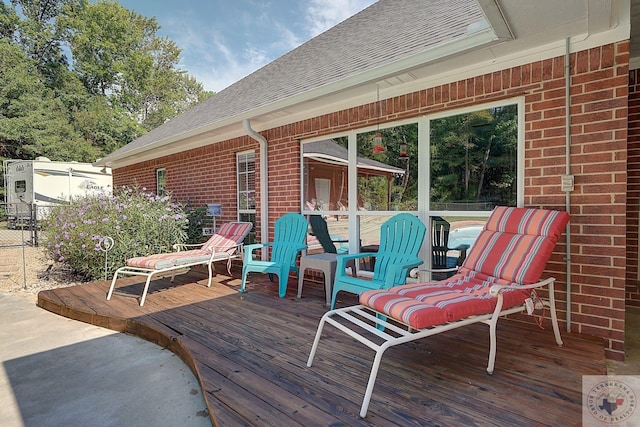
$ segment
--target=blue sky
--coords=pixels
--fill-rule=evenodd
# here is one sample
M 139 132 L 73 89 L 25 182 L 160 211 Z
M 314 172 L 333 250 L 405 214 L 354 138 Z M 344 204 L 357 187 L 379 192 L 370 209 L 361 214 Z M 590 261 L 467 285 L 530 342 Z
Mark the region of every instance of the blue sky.
M 158 35 L 170 37 L 182 50 L 180 68 L 185 70 L 203 84 L 206 90 L 219 91 L 359 11 L 376 2 L 375 0 L 164 0 L 118 0 L 121 5 L 146 17 L 155 17 L 161 27 Z

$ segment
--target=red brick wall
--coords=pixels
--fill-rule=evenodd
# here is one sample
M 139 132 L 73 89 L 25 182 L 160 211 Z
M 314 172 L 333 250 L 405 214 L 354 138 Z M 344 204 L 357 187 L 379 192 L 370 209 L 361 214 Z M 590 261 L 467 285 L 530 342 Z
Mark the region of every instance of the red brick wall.
M 629 74 L 628 123 L 628 151 L 627 210 L 627 247 L 626 302 L 628 306 L 640 307 L 640 294 L 638 276 L 638 252 L 640 197 L 640 70 L 631 70 Z
M 628 42 L 622 42 L 571 54 L 571 172 L 575 177 L 575 190 L 571 195 L 571 331 L 599 336 L 605 338 L 607 358 L 624 359 L 624 312 L 625 294 L 627 142 Z M 564 57 L 560 56 L 431 88 L 381 101 L 383 121 L 391 121 L 495 100 L 525 96 L 525 205 L 561 209 L 565 208 L 565 193 L 561 191 L 561 177 L 565 172 L 565 100 Z M 234 208 L 235 193 L 224 194 L 235 189 L 233 181 L 233 151 L 256 147 L 256 143 L 244 139 L 188 151 L 182 156 L 172 156 L 114 171 L 116 184 L 130 182 L 135 178 L 141 183 L 155 182 L 154 171 L 156 167 L 167 167 L 167 188 L 179 197 L 222 203 L 225 214 Z M 269 215 L 271 222 L 285 212 L 299 211 L 300 184 L 298 140 L 373 125 L 377 121 L 376 104 L 368 104 L 279 127 L 263 133 L 269 142 Z M 567 308 L 565 256 L 566 244 L 564 236 L 547 267 L 546 276 L 556 276 L 560 315 L 563 324 Z M 193 168 L 193 178 L 184 180 L 183 173 Z
M 217 144 L 211 145 L 117 169 L 113 174 L 114 178 L 114 189 L 126 185 L 135 185 L 146 188 L 153 193 L 156 189 L 156 169 L 166 168 L 167 189 L 175 200 L 183 202 L 189 202 L 196 206 L 213 203 L 221 204 L 222 210 L 222 215 L 218 220 L 224 222 L 237 220 L 236 152 L 256 149 L 256 164 L 258 160 L 258 143 L 248 137 L 238 139 Z

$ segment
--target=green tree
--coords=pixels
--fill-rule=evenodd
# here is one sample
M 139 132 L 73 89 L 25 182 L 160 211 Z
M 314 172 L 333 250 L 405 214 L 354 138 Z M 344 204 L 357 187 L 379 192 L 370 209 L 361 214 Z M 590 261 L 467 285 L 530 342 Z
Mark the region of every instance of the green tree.
M 57 157 L 62 141 L 72 140 L 76 137 L 74 129 L 68 122 L 65 108 L 60 99 L 53 96 L 53 92 L 44 85 L 37 73 L 32 72 L 36 62 L 27 57 L 19 47 L 10 43 L 5 39 L 0 39 L 0 155 L 9 158 L 33 158 L 39 155 Z
M 496 108 L 492 108 L 431 121 L 431 199 L 436 202 L 490 202 L 511 205 L 515 204 L 516 193 L 517 123 L 517 107 L 513 105 Z
M 113 151 L 210 96 L 194 78 L 178 68 L 180 50 L 171 40 L 156 36 L 159 26 L 154 18 L 146 18 L 111 1 L 91 3 L 87 0 L 9 0 L 0 4 L 0 157 L 28 159 L 43 155 L 55 160 L 92 161 Z
M 122 108 L 138 119 L 147 130 L 159 125 L 202 100 L 206 95 L 201 84 L 177 68 L 181 51 L 173 41 L 155 35 L 160 28 L 155 18 L 147 18 L 123 7 L 116 2 L 108 1 L 89 3 L 85 0 L 82 7 L 69 17 L 69 26 L 71 30 L 70 45 L 73 58 L 73 67 L 90 94 L 106 97 L 114 108 Z

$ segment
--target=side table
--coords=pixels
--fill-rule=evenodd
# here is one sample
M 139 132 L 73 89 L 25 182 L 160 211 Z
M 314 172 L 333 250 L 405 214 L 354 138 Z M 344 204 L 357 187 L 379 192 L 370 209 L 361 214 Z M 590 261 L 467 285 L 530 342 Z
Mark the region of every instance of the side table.
M 306 269 L 318 270 L 323 272 L 324 276 L 324 282 L 326 294 L 326 304 L 331 305 L 332 290 L 335 274 L 337 262 L 337 254 L 331 253 L 319 253 L 321 254 L 305 255 L 302 256 L 300 262 L 300 272 L 298 282 L 298 290 L 297 297 L 301 299 L 304 277 L 304 273 Z

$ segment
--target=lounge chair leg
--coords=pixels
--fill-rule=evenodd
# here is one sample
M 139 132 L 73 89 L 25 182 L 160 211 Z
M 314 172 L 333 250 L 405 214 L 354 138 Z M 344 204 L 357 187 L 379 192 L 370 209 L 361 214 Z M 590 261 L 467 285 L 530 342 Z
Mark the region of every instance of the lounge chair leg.
M 558 323 L 557 315 L 555 306 L 554 287 L 553 282 L 549 284 L 549 300 L 548 302 L 551 314 L 553 330 L 557 344 L 561 347 L 563 344 L 560 333 Z
M 229 257 L 227 261 L 227 271 L 229 276 L 231 276 L 231 270 L 230 272 L 231 266 L 231 258 Z
M 209 287 L 211 286 L 212 278 L 212 264 L 211 261 L 208 265 L 208 272 L 209 274 L 207 287 Z
M 497 343 L 496 336 L 496 329 L 498 317 L 494 315 L 494 318 L 490 319 L 489 323 L 490 335 L 490 348 L 488 364 L 487 369 L 487 373 L 492 374 L 494 369 Z
M 148 291 L 149 286 L 152 275 L 153 274 L 149 274 L 147 277 L 144 288 L 139 305 L 142 306 L 143 306 L 145 301 L 146 295 Z
M 365 418 L 371 398 L 377 375 L 383 354 L 386 348 L 382 348 L 377 350 L 371 370 L 366 390 L 361 408 L 360 415 L 363 418 Z
M 315 355 L 321 336 L 326 320 L 332 313 L 329 311 L 324 314 L 320 321 L 314 341 L 312 347 L 307 363 L 307 367 L 311 367 L 313 362 Z
M 110 288 L 107 295 L 107 300 L 110 300 L 112 296 L 112 294 L 115 288 L 115 285 L 117 278 L 118 275 L 122 269 L 123 268 L 119 268 L 114 274 L 114 276 L 111 283 Z

